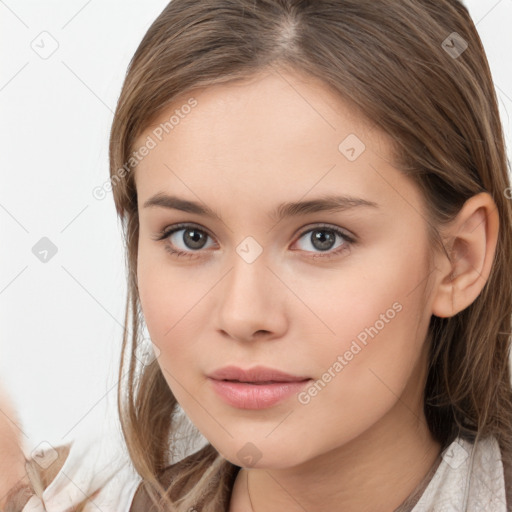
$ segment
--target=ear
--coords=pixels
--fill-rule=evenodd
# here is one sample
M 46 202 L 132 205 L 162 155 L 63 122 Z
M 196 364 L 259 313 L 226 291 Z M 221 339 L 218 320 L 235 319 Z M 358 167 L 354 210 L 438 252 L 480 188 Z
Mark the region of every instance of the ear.
M 499 227 L 499 216 L 496 205 L 490 194 L 483 192 L 468 199 L 454 220 L 441 230 L 450 259 L 444 253 L 436 255 L 436 267 L 439 272 L 432 307 L 432 314 L 441 317 L 450 317 L 465 309 L 478 297 L 489 277 L 493 262 L 497 243 Z

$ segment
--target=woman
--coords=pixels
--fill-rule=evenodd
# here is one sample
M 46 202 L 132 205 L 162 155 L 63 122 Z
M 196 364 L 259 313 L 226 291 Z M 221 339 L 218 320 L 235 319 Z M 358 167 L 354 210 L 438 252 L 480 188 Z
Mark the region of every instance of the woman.
M 151 26 L 131 61 L 114 118 L 110 142 L 111 185 L 126 237 L 129 284 L 126 330 L 120 374 L 120 416 L 131 461 L 140 476 L 128 510 L 150 510 L 257 512 L 342 510 L 346 511 L 512 510 L 510 465 L 512 416 L 509 358 L 512 307 L 510 186 L 501 124 L 489 68 L 477 31 L 465 7 L 459 1 L 245 0 L 173 0 Z M 180 434 L 176 417 L 181 408 L 208 443 L 181 461 L 176 454 Z M 43 494 L 37 505 L 52 510 L 51 496 Z M 93 506 L 120 510 L 106 498 Z M 141 335 L 145 322 L 153 345 Z

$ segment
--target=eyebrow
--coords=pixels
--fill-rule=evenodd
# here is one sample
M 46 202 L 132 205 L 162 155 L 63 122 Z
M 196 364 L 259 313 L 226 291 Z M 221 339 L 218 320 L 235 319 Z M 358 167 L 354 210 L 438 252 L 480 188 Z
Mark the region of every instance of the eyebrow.
M 379 205 L 375 202 L 360 198 L 349 196 L 342 196 L 326 195 L 319 198 L 306 201 L 294 202 L 287 202 L 277 206 L 269 215 L 270 219 L 280 221 L 285 218 L 306 215 L 311 213 L 331 211 L 331 212 L 344 211 L 358 207 L 367 207 L 379 209 Z M 158 193 L 146 201 L 143 206 L 144 208 L 153 207 L 159 207 L 176 210 L 222 220 L 221 216 L 216 212 L 204 204 L 161 193 Z

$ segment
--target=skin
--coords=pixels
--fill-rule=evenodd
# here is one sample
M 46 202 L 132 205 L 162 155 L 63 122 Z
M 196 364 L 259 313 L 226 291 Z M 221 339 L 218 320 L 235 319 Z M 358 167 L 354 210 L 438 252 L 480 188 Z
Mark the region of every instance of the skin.
M 25 471 L 25 459 L 21 447 L 21 437 L 17 419 L 14 407 L 7 393 L 0 383 L 0 510 L 3 510 L 8 492 L 15 486 L 28 483 L 28 478 Z
M 239 472 L 230 504 L 230 512 L 324 511 L 328 510 L 390 512 L 400 505 L 414 489 L 437 459 L 442 447 L 431 436 L 422 410 L 428 349 L 425 339 L 430 315 L 450 316 L 467 307 L 479 294 L 490 272 L 498 228 L 498 216 L 488 193 L 473 197 L 443 233 L 454 263 L 439 252 L 431 256 L 426 211 L 419 189 L 394 166 L 391 140 L 320 82 L 297 73 L 272 70 L 259 73 L 246 82 L 219 85 L 182 96 L 137 139 L 135 147 L 141 146 L 153 129 L 193 96 L 199 104 L 138 164 L 135 171 L 140 223 L 137 275 L 141 304 L 152 341 L 160 351 L 158 362 L 170 387 L 191 421 L 222 455 L 236 465 L 244 466 L 237 452 L 250 442 L 257 461 Z M 364 329 L 374 325 L 397 302 L 402 308 L 306 405 L 293 396 L 267 409 L 250 410 L 231 407 L 216 394 L 206 376 L 215 369 L 231 364 L 246 368 L 259 364 L 319 380 Z M 312 213 L 275 222 L 268 215 L 279 203 L 317 198 L 326 194 L 344 194 L 376 203 L 378 207 L 358 207 L 344 211 Z M 202 203 L 216 210 L 223 220 L 157 206 L 143 207 L 146 201 L 159 192 Z M 329 259 L 309 238 L 319 222 L 346 231 L 357 240 L 351 244 L 338 235 L 327 252 L 333 253 L 345 243 L 345 250 Z M 192 223 L 207 236 L 202 250 L 185 244 L 182 230 L 163 241 L 154 240 L 162 230 L 182 222 Z M 349 161 L 337 147 L 350 134 L 355 134 L 367 147 L 355 161 Z M 250 264 L 235 250 L 250 235 L 264 251 Z M 166 244 L 193 256 L 177 258 L 165 250 Z

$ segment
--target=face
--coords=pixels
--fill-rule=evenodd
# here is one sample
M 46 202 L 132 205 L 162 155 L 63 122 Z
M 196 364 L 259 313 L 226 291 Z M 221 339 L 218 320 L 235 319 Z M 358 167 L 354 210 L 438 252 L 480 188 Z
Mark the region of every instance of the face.
M 425 356 L 425 338 L 431 311 L 426 214 L 418 188 L 394 166 L 390 140 L 320 82 L 299 74 L 264 72 L 244 82 L 219 85 L 185 95 L 164 113 L 138 138 L 134 148 L 151 147 L 135 169 L 140 225 L 137 274 L 141 305 L 152 342 L 161 351 L 157 361 L 174 395 L 192 422 L 220 453 L 237 465 L 250 458 L 254 467 L 289 467 L 350 444 L 365 432 L 378 428 L 395 429 L 407 419 L 395 412 L 400 397 L 408 397 L 410 408 L 421 414 Z M 263 378 L 274 383 L 260 384 L 221 383 L 208 376 L 227 365 L 247 369 L 262 366 L 290 374 L 302 382 L 279 384 L 280 378 Z M 290 203 L 308 203 L 303 207 L 289 207 Z

